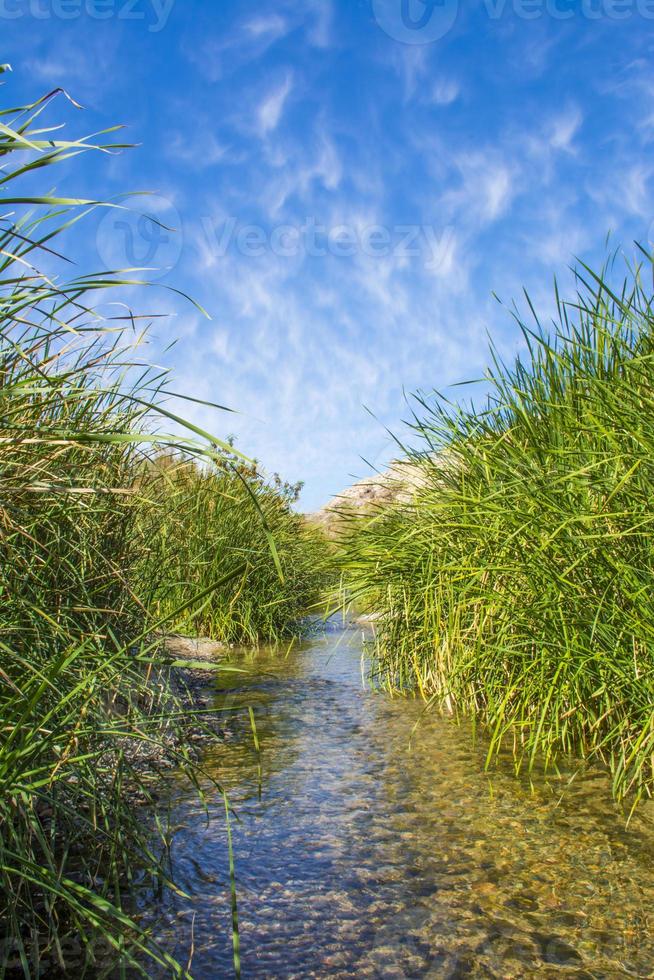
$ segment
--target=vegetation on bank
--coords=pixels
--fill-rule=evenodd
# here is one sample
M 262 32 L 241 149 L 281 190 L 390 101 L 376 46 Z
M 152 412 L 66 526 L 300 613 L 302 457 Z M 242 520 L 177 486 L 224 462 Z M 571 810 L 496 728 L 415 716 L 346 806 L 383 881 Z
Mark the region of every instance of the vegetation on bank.
M 158 634 L 180 624 L 236 640 L 282 635 L 301 611 L 318 580 L 319 540 L 304 535 L 284 487 L 269 486 L 224 444 L 175 417 L 177 436 L 164 433 L 174 417 L 165 406 L 166 378 L 137 364 L 138 318 L 122 303 L 96 309 L 92 298 L 120 285 L 141 286 L 128 271 L 67 277 L 71 268 L 59 253 L 58 239 L 97 206 L 97 202 L 31 193 L 21 183 L 79 153 L 110 153 L 118 144 L 63 139 L 57 127 L 46 127 L 42 114 L 60 93 L 53 93 L 33 105 L 0 111 L 0 503 L 0 974 L 54 975 L 58 969 L 90 971 L 99 946 L 109 951 L 109 963 L 129 963 L 134 952 L 148 953 L 175 975 L 185 972 L 149 943 L 129 916 L 129 890 L 132 882 L 166 878 L 166 826 L 154 834 L 133 801 L 152 799 L 157 779 L 149 760 L 166 758 L 195 772 L 184 743 L 185 715 L 156 659 Z M 296 569 L 315 570 L 298 588 Z M 165 468 L 160 461 L 172 453 L 182 462 Z
M 495 357 L 486 382 L 491 392 L 482 408 L 420 399 L 415 427 L 422 445 L 408 457 L 421 470 L 412 497 L 346 522 L 345 577 L 355 603 L 379 614 L 376 668 L 386 685 L 418 690 L 442 708 L 481 719 L 490 736 L 489 761 L 504 743 L 512 745 L 519 765 L 552 764 L 563 754 L 579 754 L 609 765 L 616 798 L 649 796 L 654 789 L 654 324 L 649 265 L 628 273 L 621 289 L 614 291 L 605 272 L 598 276 L 583 267 L 578 273 L 578 294 L 569 302 L 557 301 L 559 319 L 554 330 L 521 323 L 528 353 L 509 367 Z
M 184 457 L 160 456 L 148 466 L 142 514 L 144 541 L 144 574 L 149 580 L 156 569 L 164 569 L 151 600 L 155 618 L 169 617 L 172 628 L 181 632 L 206 635 L 216 640 L 242 643 L 273 642 L 298 629 L 300 618 L 317 603 L 330 578 L 325 536 L 291 508 L 298 498 L 300 487 L 284 483 L 278 476 L 267 482 L 256 466 L 229 453 L 221 450 L 210 467 Z M 196 607 L 179 612 L 188 596 L 208 593 Z M 221 588 L 210 588 L 225 575 L 227 579 Z

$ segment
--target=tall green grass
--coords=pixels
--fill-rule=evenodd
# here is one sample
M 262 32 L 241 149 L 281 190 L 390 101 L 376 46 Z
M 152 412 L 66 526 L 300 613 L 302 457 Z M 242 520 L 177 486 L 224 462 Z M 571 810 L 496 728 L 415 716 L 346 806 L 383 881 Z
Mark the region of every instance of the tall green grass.
M 273 642 L 300 629 L 302 617 L 318 604 L 330 577 L 330 565 L 324 536 L 292 509 L 299 489 L 278 480 L 268 481 L 256 467 L 223 450 L 204 466 L 182 456 L 160 456 L 148 466 L 143 485 L 142 532 L 144 540 L 142 573 L 149 582 L 159 578 L 151 604 L 157 618 L 169 617 L 173 628 L 186 633 L 200 633 L 228 643 Z M 205 593 L 213 583 L 232 571 L 237 578 L 211 591 L 199 606 L 177 615 L 189 595 Z
M 261 563 L 276 570 L 265 578 L 267 604 L 296 584 L 279 573 L 285 562 L 283 548 L 276 550 L 261 514 L 274 507 L 258 502 L 272 492 L 256 487 L 241 497 L 239 511 L 221 509 L 222 490 L 208 468 L 225 466 L 227 446 L 190 425 L 186 432 L 162 401 L 167 379 L 137 364 L 137 315 L 107 317 L 95 308 L 92 298 L 118 285 L 138 285 L 129 270 L 66 278 L 71 267 L 58 252 L 57 239 L 98 206 L 92 201 L 26 193 L 21 181 L 80 153 L 107 154 L 118 146 L 100 138 L 65 140 L 41 115 L 61 93 L 54 93 L 30 106 L 0 110 L 0 648 L 0 975 L 16 970 L 26 976 L 51 976 L 58 970 L 95 972 L 108 963 L 134 964 L 141 955 L 151 956 L 176 976 L 185 971 L 150 943 L 129 915 L 129 890 L 134 880 L 166 880 L 167 826 L 145 819 L 135 801 L 153 801 L 158 781 L 155 760 L 165 757 L 195 773 L 185 749 L 183 706 L 170 694 L 165 669 L 156 662 L 156 637 L 182 618 L 190 630 L 192 613 L 211 616 L 207 602 L 215 592 L 221 596 L 221 631 L 229 632 L 228 616 Z M 176 452 L 195 463 L 188 491 L 164 498 L 159 480 L 151 479 L 162 453 Z M 298 607 L 287 602 L 284 616 L 262 618 L 267 635 Z M 222 543 L 209 560 L 201 538 L 206 532 Z M 254 635 L 256 628 L 243 612 L 234 633 Z M 188 534 L 195 537 L 181 560 L 177 551 Z M 164 431 L 174 418 L 177 435 Z M 238 467 L 230 453 L 228 472 Z M 246 539 L 258 527 L 256 543 Z
M 627 272 L 619 290 L 610 287 L 616 272 L 579 270 L 577 295 L 566 303 L 557 295 L 558 322 L 550 329 L 520 322 L 528 353 L 509 366 L 494 357 L 486 382 L 491 392 L 483 408 L 420 398 L 414 428 L 423 444 L 409 456 L 421 472 L 413 500 L 387 507 L 348 525 L 345 575 L 357 603 L 382 614 L 378 625 L 377 670 L 390 686 L 417 689 L 445 709 L 479 718 L 490 736 L 489 760 L 504 743 L 512 746 L 519 765 L 552 764 L 563 755 L 574 754 L 606 763 L 612 773 L 615 796 L 637 798 L 654 790 L 654 322 L 650 265 Z

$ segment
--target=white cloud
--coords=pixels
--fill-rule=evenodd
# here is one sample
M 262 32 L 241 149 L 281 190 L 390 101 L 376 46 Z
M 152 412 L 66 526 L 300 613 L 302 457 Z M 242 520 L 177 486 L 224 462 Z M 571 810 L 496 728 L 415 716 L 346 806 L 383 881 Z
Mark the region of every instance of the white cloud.
M 286 20 L 282 17 L 275 13 L 267 14 L 263 14 L 245 22 L 242 29 L 256 39 L 265 38 L 270 44 L 282 37 L 287 33 L 289 26 Z
M 327 48 L 332 42 L 332 32 L 333 10 L 331 0 L 305 0 L 305 9 L 310 17 L 307 27 L 307 35 L 310 43 L 319 48 Z
M 433 104 L 445 106 L 449 105 L 456 101 L 460 93 L 460 87 L 457 81 L 441 78 L 432 87 L 430 100 Z
M 183 163 L 195 170 L 200 170 L 225 161 L 229 151 L 227 146 L 219 140 L 209 127 L 207 121 L 203 120 L 201 126 L 195 121 L 192 129 L 172 133 L 167 137 L 165 151 L 168 156 Z
M 198 40 L 197 36 L 183 40 L 182 49 L 185 55 L 207 81 L 215 83 L 243 65 L 256 61 L 264 56 L 270 48 L 283 38 L 293 26 L 291 22 L 277 14 L 262 14 L 234 25 L 230 31 L 217 35 L 210 31 Z
M 211 332 L 210 348 L 213 354 L 216 355 L 221 362 L 228 362 L 231 360 L 230 353 L 230 338 L 229 331 L 223 328 L 214 327 Z
M 290 71 L 273 91 L 269 93 L 259 105 L 256 111 L 257 127 L 260 138 L 265 136 L 276 129 L 280 122 L 286 102 L 293 88 L 293 79 Z
M 449 223 L 456 225 L 461 223 L 468 228 L 482 227 L 496 220 L 506 212 L 517 191 L 516 183 L 517 167 L 508 163 L 501 154 L 475 151 L 458 154 L 453 159 L 455 170 L 458 174 L 457 184 L 444 192 L 441 199 Z
M 225 423 L 246 450 L 291 480 L 310 478 L 304 505 L 313 507 L 348 483 L 349 474 L 365 472 L 360 455 L 381 463 L 395 452 L 382 427 L 402 433 L 400 419 L 408 415 L 402 390 L 429 389 L 480 375 L 487 363 L 487 330 L 503 356 L 511 357 L 520 341 L 509 315 L 490 296 L 494 288 L 509 301 L 526 287 L 545 323 L 552 310 L 551 273 L 561 274 L 575 253 L 584 259 L 626 215 L 649 214 L 654 172 L 641 148 L 654 104 L 641 80 L 638 98 L 621 90 L 624 125 L 600 121 L 583 85 L 562 102 L 545 84 L 545 72 L 557 72 L 562 32 L 555 33 L 550 20 L 528 31 L 502 24 L 506 79 L 502 90 L 496 64 L 480 63 L 478 73 L 448 51 L 449 38 L 434 46 L 377 44 L 355 53 L 370 70 L 370 92 L 344 106 L 340 75 L 332 88 L 329 54 L 316 46 L 354 44 L 345 32 L 334 32 L 331 4 L 310 0 L 300 9 L 292 0 L 277 0 L 246 14 L 221 57 L 222 70 L 241 70 L 237 99 L 216 106 L 216 153 L 229 146 L 211 204 L 201 205 L 220 228 L 230 214 L 271 230 L 284 223 L 300 229 L 308 217 L 327 228 L 345 224 L 360 235 L 372 225 L 423 223 L 433 236 L 416 256 L 369 256 L 359 249 L 350 257 L 264 254 L 251 259 L 232 248 L 222 257 L 195 228 L 192 255 L 202 301 L 218 320 L 197 330 L 184 352 L 187 388 L 243 411 Z M 533 80 L 543 75 L 541 93 L 528 87 L 517 100 L 511 87 L 517 78 Z M 233 166 L 233 146 L 242 154 L 242 166 Z M 269 52 L 269 61 L 256 67 L 250 61 Z
M 342 180 L 343 168 L 340 156 L 332 138 L 319 120 L 315 125 L 313 137 L 305 133 L 302 141 L 288 144 L 288 152 L 280 152 L 280 148 L 273 146 L 270 158 L 276 170 L 262 186 L 259 196 L 263 206 L 270 217 L 278 217 L 292 199 L 296 198 L 305 203 L 312 201 L 317 186 L 329 191 L 337 190 Z M 313 213 L 316 208 L 311 208 L 309 213 Z
M 185 38 L 182 45 L 183 52 L 207 81 L 215 83 L 246 64 L 255 62 L 264 57 L 272 48 L 298 29 L 303 29 L 305 38 L 313 48 L 327 48 L 331 45 L 332 22 L 333 18 L 331 0 L 306 0 L 302 6 L 294 0 L 276 0 L 275 9 L 271 10 L 259 4 L 256 12 L 234 22 L 228 30 L 224 30 L 218 35 L 210 28 L 200 39 L 194 34 Z
M 573 152 L 572 142 L 582 123 L 583 117 L 581 111 L 575 107 L 569 109 L 564 113 L 553 120 L 551 124 L 549 138 L 549 144 L 553 149 Z
M 416 94 L 419 88 L 420 80 L 424 78 L 428 70 L 429 64 L 429 55 L 428 46 L 408 45 L 399 45 L 392 50 L 391 64 L 402 81 L 404 90 L 404 101 L 410 101 Z
M 645 163 L 635 163 L 620 175 L 619 186 L 619 194 L 625 205 L 632 213 L 641 215 L 652 214 L 652 195 L 649 184 L 654 173 L 654 167 Z
M 34 57 L 28 56 L 26 50 L 21 51 L 21 65 L 26 75 L 51 88 L 60 86 L 66 89 L 75 100 L 87 105 L 102 95 L 106 86 L 104 81 L 111 72 L 118 50 L 117 38 L 110 36 L 102 37 L 85 32 L 83 23 L 74 22 L 69 34 L 59 36 L 57 44 L 38 45 L 36 36 L 32 44 L 36 51 Z M 24 30 L 23 35 L 26 42 L 30 32 Z
M 490 168 L 481 181 L 481 188 L 483 196 L 483 214 L 489 220 L 494 220 L 505 212 L 513 194 L 513 185 L 509 170 L 503 164 L 494 168 Z

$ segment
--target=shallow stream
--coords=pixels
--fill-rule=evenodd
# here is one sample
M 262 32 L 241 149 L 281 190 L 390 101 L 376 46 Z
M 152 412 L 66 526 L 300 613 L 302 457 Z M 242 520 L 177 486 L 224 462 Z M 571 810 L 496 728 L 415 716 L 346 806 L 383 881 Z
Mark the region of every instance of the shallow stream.
M 333 626 L 317 637 L 290 649 L 234 655 L 232 663 L 246 672 L 217 680 L 216 706 L 225 710 L 230 739 L 206 752 L 202 764 L 226 789 L 240 822 L 233 821 L 243 978 L 609 977 L 654 976 L 654 828 L 645 813 L 629 824 L 611 801 L 609 781 L 600 771 L 546 778 L 515 777 L 508 761 L 489 774 L 484 768 L 484 746 L 465 728 L 424 710 L 424 703 L 371 692 L 362 681 L 363 630 Z M 228 867 L 223 799 L 218 791 L 208 786 L 209 823 L 191 790 L 179 789 L 174 800 L 175 837 L 172 852 L 175 877 L 190 898 L 169 894 L 147 918 L 161 943 L 184 964 L 191 958 L 191 973 L 199 980 L 233 977 Z M 247 708 L 253 708 L 260 749 L 256 750 Z

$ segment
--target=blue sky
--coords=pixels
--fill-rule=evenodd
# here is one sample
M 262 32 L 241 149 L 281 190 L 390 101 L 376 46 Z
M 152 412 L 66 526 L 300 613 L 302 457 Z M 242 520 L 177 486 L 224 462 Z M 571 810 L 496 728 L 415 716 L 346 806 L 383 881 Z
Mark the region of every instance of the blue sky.
M 505 356 L 519 349 L 519 330 L 491 293 L 508 304 L 526 289 L 545 317 L 551 311 L 553 275 L 563 280 L 575 255 L 592 264 L 603 260 L 607 233 L 630 254 L 634 239 L 648 243 L 654 218 L 653 0 L 493 0 L 466 4 L 448 0 L 261 0 L 256 4 L 226 0 L 0 0 L 1 60 L 14 65 L 2 91 L 3 104 L 19 104 L 61 84 L 87 111 L 60 106 L 49 113 L 80 135 L 120 122 L 138 148 L 115 156 L 81 160 L 62 172 L 57 190 L 107 197 L 130 189 L 156 192 L 133 205 L 179 230 L 172 237 L 132 214 L 94 215 L 74 247 L 84 269 L 141 264 L 162 268 L 152 278 L 188 291 L 211 313 L 211 321 L 165 290 L 131 299 L 140 309 L 173 314 L 154 323 L 148 357 L 175 368 L 177 389 L 233 407 L 242 414 L 227 417 L 195 405 L 192 416 L 218 433 L 235 433 L 241 448 L 290 480 L 306 480 L 301 506 L 311 510 L 366 471 L 362 458 L 381 466 L 395 452 L 385 427 L 399 434 L 409 412 L 405 392 L 438 389 L 482 374 L 490 335 Z

